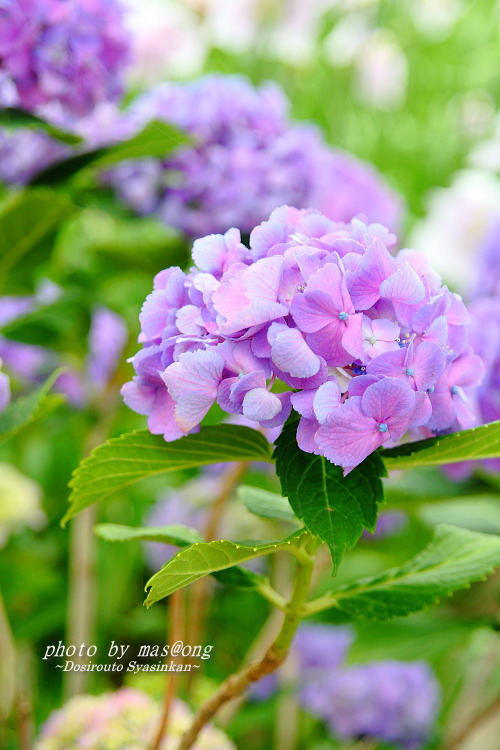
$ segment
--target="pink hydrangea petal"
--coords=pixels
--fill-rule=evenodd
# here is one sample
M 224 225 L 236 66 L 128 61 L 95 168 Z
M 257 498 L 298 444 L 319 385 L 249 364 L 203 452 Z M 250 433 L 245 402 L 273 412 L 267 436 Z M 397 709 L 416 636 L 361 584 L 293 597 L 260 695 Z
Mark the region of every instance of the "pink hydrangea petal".
M 361 409 L 361 399 L 353 397 L 332 412 L 328 424 L 320 426 L 316 433 L 316 441 L 321 452 L 327 459 L 344 468 L 356 466 L 388 439 L 388 433 L 381 433 L 377 428 L 377 422 L 372 418 L 365 415 Z
M 248 418 L 255 421 L 270 420 L 278 414 L 282 409 L 282 403 L 276 394 L 270 393 L 265 387 L 259 387 L 247 392 L 243 400 L 243 415 Z
M 315 436 L 319 426 L 317 420 L 304 417 L 300 419 L 296 435 L 298 445 L 301 450 L 308 453 L 313 453 L 315 454 L 319 453 L 319 448 L 316 442 Z
M 284 325 L 274 323 L 269 327 L 268 338 L 272 346 L 272 359 L 279 369 L 295 377 L 305 378 L 314 376 L 318 373 L 321 363 L 319 358 L 310 348 L 305 341 L 302 333 L 296 328 L 290 328 Z
M 184 353 L 179 357 L 179 361 L 174 363 L 167 368 L 163 374 L 163 378 L 173 399 L 176 403 L 175 416 L 178 425 L 184 432 L 188 432 L 194 427 L 199 424 L 210 408 L 217 396 L 217 390 L 222 378 L 224 359 L 213 349 Z
M 338 314 L 339 310 L 334 307 L 330 296 L 323 290 L 307 291 L 301 294 L 297 294 L 292 301 L 291 312 L 296 325 L 305 333 L 315 333 L 331 323 L 333 319 L 338 319 Z
M 318 388 L 314 397 L 313 408 L 314 406 L 314 414 L 320 425 L 328 423 L 331 412 L 340 406 L 342 397 L 339 387 L 336 381 L 328 381 Z

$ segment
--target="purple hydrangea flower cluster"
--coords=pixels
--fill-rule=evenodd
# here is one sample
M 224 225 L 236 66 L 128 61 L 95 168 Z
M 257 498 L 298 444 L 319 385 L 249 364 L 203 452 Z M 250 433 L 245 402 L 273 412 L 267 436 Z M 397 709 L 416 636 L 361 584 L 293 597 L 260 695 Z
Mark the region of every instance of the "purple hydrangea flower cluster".
M 292 648 L 292 657 L 295 661 L 299 677 L 298 692 L 300 703 L 308 711 L 325 722 L 334 736 L 344 740 L 369 738 L 390 743 L 407 750 L 418 748 L 428 739 L 436 719 L 440 701 L 440 687 L 429 666 L 424 662 L 403 662 L 390 660 L 349 666 L 344 664 L 355 633 L 350 628 L 313 623 L 301 625 Z M 255 700 L 266 700 L 278 687 L 276 674 L 271 674 L 254 686 L 251 695 Z
M 403 662 L 386 660 L 321 672 L 306 680 L 300 695 L 301 703 L 306 709 L 326 723 L 334 735 L 343 740 L 370 738 L 385 742 L 409 750 L 419 748 L 428 740 L 439 709 L 440 688 L 432 672 L 425 662 Z
M 191 253 L 195 265 L 186 273 L 175 266 L 159 273 L 140 313 L 142 350 L 132 359 L 137 375 L 121 389 L 126 402 L 133 410 L 148 416 L 149 429 L 171 441 L 196 430 L 215 401 L 227 413 L 240 414 L 264 428 L 282 426 L 293 408 L 301 415 L 297 438 L 301 450 L 323 455 L 348 472 L 381 445 L 400 440 L 407 431 L 424 428 L 423 435 L 470 426 L 476 422 L 473 406 L 474 390 L 481 382 L 484 366 L 467 342 L 469 315 L 460 297 L 443 286 L 423 255 L 413 250 L 402 250 L 394 257 L 390 252 L 396 237 L 379 224 L 368 225 L 355 218 L 349 224 L 334 222 L 315 210 L 300 210 L 283 206 L 251 232 L 249 249 L 241 243 L 239 230 L 231 229 L 224 235 L 211 235 L 195 241 Z
M 138 130 L 151 120 L 167 121 L 174 124 L 191 136 L 193 143 L 162 160 L 148 159 L 127 163 L 114 170 L 110 179 L 120 197 L 140 214 L 153 213 L 166 222 L 193 237 L 238 226 L 245 233 L 269 215 L 274 208 L 284 203 L 301 207 L 317 208 L 335 220 L 348 221 L 357 213 L 395 229 L 401 220 L 402 201 L 391 191 L 372 167 L 343 152 L 329 148 L 315 126 L 292 124 L 288 114 L 288 103 L 283 91 L 275 84 L 268 83 L 256 89 L 244 77 L 212 75 L 187 83 L 164 84 L 138 98 L 130 114 Z
M 121 95 L 123 74 L 128 58 L 129 42 L 124 20 L 124 8 L 118 0 L 6 0 L 0 6 L 0 101 L 5 106 L 19 106 L 26 109 L 39 111 L 47 105 L 57 105 L 56 110 L 81 115 L 88 113 L 98 102 L 117 99 Z

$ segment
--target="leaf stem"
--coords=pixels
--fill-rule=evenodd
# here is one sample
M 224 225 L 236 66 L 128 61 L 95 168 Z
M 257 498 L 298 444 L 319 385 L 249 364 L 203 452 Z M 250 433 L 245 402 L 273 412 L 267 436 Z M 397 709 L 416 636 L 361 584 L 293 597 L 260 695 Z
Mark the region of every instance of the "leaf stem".
M 287 611 L 288 603 L 285 598 L 278 593 L 271 585 L 267 580 L 264 580 L 260 583 L 259 583 L 255 590 L 258 593 L 264 598 L 279 609 L 283 611 Z
M 204 726 L 217 712 L 224 704 L 242 694 L 250 684 L 273 672 L 282 664 L 286 657 L 297 629 L 304 614 L 304 607 L 308 594 L 315 562 L 316 552 L 319 540 L 308 534 L 301 538 L 300 545 L 303 553 L 302 560 L 297 560 L 293 590 L 280 632 L 261 660 L 250 664 L 238 672 L 228 677 L 220 686 L 214 695 L 203 704 L 189 729 L 184 735 L 179 746 L 178 750 L 188 750 L 194 745 L 200 732 Z

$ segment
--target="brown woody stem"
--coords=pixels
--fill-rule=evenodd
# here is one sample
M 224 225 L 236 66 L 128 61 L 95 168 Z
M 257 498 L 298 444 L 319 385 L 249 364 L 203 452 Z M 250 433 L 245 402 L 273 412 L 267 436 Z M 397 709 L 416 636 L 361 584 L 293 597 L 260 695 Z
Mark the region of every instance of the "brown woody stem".
M 241 695 L 250 684 L 257 681 L 276 670 L 284 662 L 297 629 L 304 614 L 304 606 L 308 595 L 315 559 L 318 540 L 308 535 L 301 545 L 302 555 L 297 561 L 294 586 L 281 629 L 277 637 L 260 661 L 253 662 L 239 672 L 232 675 L 225 680 L 213 696 L 204 703 L 195 718 L 191 727 L 184 735 L 179 746 L 178 750 L 189 750 L 193 745 L 202 729 L 225 703 Z

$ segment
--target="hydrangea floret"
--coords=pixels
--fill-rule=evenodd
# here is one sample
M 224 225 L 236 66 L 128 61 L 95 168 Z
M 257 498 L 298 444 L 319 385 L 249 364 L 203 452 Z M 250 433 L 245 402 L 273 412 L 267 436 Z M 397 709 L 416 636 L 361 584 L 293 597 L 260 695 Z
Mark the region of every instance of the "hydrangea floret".
M 484 365 L 468 344 L 469 315 L 460 297 L 444 286 L 423 255 L 408 248 L 392 255 L 397 238 L 380 224 L 367 224 L 357 217 L 349 223 L 334 222 L 317 211 L 282 206 L 252 231 L 248 248 L 242 244 L 239 230 L 232 228 L 223 235 L 210 235 L 195 241 L 192 250 L 193 267 L 186 273 L 175 266 L 159 273 L 140 313 L 142 348 L 133 359 L 136 375 L 121 391 L 128 406 L 147 417 L 149 430 L 171 441 L 196 430 L 215 401 L 226 413 L 241 414 L 261 428 L 282 426 L 293 408 L 301 417 L 296 437 L 301 450 L 322 455 L 349 472 L 380 446 L 393 444 L 408 434 L 422 437 L 475 425 L 474 391 L 481 381 Z

